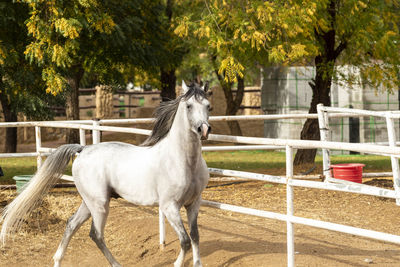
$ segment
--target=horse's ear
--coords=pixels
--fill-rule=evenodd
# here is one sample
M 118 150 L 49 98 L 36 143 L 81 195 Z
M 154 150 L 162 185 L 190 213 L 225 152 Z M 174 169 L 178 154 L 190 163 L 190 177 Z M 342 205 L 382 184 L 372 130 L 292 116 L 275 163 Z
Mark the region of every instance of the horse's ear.
M 204 91 L 205 92 L 207 92 L 209 89 L 209 83 L 207 80 L 202 88 Z
M 188 90 L 189 89 L 184 80 L 182 80 L 182 93 L 185 94 Z

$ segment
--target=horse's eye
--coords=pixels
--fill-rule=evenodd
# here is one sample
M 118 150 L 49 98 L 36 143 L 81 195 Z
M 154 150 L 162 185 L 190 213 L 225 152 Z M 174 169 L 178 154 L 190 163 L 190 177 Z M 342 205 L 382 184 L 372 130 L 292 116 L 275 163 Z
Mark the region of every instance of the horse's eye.
M 187 108 L 189 111 L 192 107 L 192 105 L 191 104 L 187 104 Z

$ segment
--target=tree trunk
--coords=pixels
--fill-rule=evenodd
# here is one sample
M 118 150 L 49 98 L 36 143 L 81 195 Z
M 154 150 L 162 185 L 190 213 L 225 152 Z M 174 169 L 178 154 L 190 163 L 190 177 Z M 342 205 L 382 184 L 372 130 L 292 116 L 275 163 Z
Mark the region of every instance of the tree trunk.
M 220 74 L 219 76 L 218 70 L 214 70 L 217 76 L 224 93 L 225 98 L 226 102 L 226 108 L 225 115 L 229 116 L 230 115 L 235 115 L 239 109 L 243 99 L 244 93 L 244 79 L 238 76 L 238 82 L 237 89 L 235 97 L 233 96 L 232 87 L 233 84 L 229 82 L 225 82 L 224 78 Z M 241 136 L 243 135 L 238 121 L 228 121 L 227 123 L 230 130 L 231 135 L 237 136 Z
M 317 113 L 317 106 L 320 102 L 325 106 L 331 106 L 330 95 L 333 72 L 336 60 L 342 51 L 347 47 L 347 42 L 343 39 L 335 49 L 336 34 L 335 29 L 336 8 L 336 4 L 334 0 L 330 0 L 329 9 L 331 29 L 324 33 L 319 33 L 315 30 L 315 35 L 322 50 L 320 55 L 315 57 L 316 76 L 310 84 L 313 93 L 309 113 Z M 301 134 L 301 140 L 320 140 L 319 124 L 317 119 L 307 119 L 303 127 Z M 294 165 L 298 165 L 310 163 L 314 163 L 316 153 L 316 149 L 299 149 L 296 154 L 294 161 Z
M 79 111 L 79 85 L 84 73 L 83 67 L 79 66 L 76 68 L 73 76 L 67 77 L 68 88 L 66 94 L 66 116 L 67 120 L 80 120 Z M 79 134 L 79 130 L 75 129 L 67 129 L 66 134 L 66 142 L 70 144 L 75 143 L 80 143 Z
M 5 122 L 17 122 L 18 118 L 17 119 L 17 114 L 16 112 L 12 110 L 11 105 L 8 98 L 6 94 L 4 94 L 4 87 L 0 79 L 0 103 L 1 103 L 4 116 Z M 5 131 L 6 131 L 5 136 L 4 152 L 7 153 L 15 153 L 17 149 L 17 128 L 15 127 L 7 127 Z
M 176 93 L 175 89 L 176 85 L 176 80 L 175 69 L 168 70 L 161 69 L 161 79 L 160 77 L 161 83 L 161 97 L 163 102 L 166 101 L 172 100 L 176 98 Z
M 176 90 L 175 92 L 176 84 L 176 77 L 175 73 L 176 69 L 175 67 L 171 67 L 169 70 L 162 68 L 160 69 L 161 93 L 162 102 L 171 100 L 176 99 Z M 165 14 L 168 20 L 168 27 L 170 27 L 172 19 L 173 13 L 173 9 L 174 1 L 172 0 L 167 0 L 165 8 Z M 173 50 L 169 52 L 173 53 Z
M 316 76 L 314 80 L 309 83 L 312 89 L 312 99 L 309 111 L 310 114 L 317 113 L 317 105 L 321 103 L 325 106 L 331 106 L 330 96 L 333 68 L 333 63 L 331 60 L 328 64 L 331 66 L 329 72 L 327 69 L 326 58 L 323 58 L 323 56 L 317 56 L 315 60 L 316 66 Z M 317 119 L 307 119 L 305 123 L 301 132 L 301 140 L 320 140 L 319 124 Z M 317 149 L 299 149 L 296 154 L 294 161 L 294 165 L 297 165 L 310 163 L 314 163 Z

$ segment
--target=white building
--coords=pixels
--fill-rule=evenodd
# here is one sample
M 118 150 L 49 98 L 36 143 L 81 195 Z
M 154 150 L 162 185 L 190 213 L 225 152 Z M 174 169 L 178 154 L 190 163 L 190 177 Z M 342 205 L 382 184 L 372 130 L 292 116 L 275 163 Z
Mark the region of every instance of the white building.
M 312 95 L 312 91 L 309 83 L 315 75 L 315 67 L 268 67 L 263 69 L 263 76 L 261 86 L 262 94 L 262 108 L 265 114 L 276 114 L 307 113 L 311 102 Z M 380 89 L 376 90 L 367 86 L 353 85 L 352 87 L 342 82 L 332 83 L 331 94 L 331 102 L 333 107 L 351 107 L 359 109 L 376 110 L 399 110 L 399 93 L 397 91 L 392 94 L 385 90 Z M 265 125 L 264 129 L 265 137 L 299 139 L 302 127 L 305 120 L 279 120 L 275 121 L 265 121 Z M 365 117 L 359 119 L 359 138 L 360 142 L 380 142 L 387 141 L 387 137 L 386 124 L 384 119 L 370 117 Z M 342 119 L 331 119 L 330 124 L 332 131 L 331 141 L 338 141 L 349 142 L 349 118 Z M 397 129 L 399 129 L 399 122 L 396 121 Z

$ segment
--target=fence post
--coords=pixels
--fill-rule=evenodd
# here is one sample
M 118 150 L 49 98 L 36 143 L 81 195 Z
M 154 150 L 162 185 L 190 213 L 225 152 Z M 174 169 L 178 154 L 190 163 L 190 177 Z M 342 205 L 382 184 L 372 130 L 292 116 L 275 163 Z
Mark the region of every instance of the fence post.
M 82 146 L 86 146 L 86 141 L 85 130 L 83 129 L 79 129 L 80 139 L 80 143 Z
M 352 143 L 360 143 L 360 118 L 356 117 L 355 118 L 351 117 L 349 119 L 349 142 Z M 360 154 L 359 152 L 351 151 L 348 152 L 351 154 Z M 351 106 L 350 104 L 349 108 L 353 108 L 352 104 Z
M 41 137 L 41 128 L 39 126 L 35 126 L 35 130 L 36 148 L 36 152 L 38 153 L 37 160 L 37 169 L 39 169 L 42 164 L 42 158 L 40 150 L 42 146 Z
M 92 129 L 92 136 L 93 144 L 97 144 L 100 143 L 100 131 L 98 130 Z M 100 126 L 100 120 L 96 118 L 97 119 L 93 119 L 93 127 L 97 127 Z
M 165 216 L 159 207 L 159 232 L 160 244 L 160 248 L 162 251 L 165 247 L 165 237 L 166 233 L 165 228 Z
M 294 254 L 295 256 L 294 249 L 294 224 L 290 220 L 294 214 L 293 195 L 293 188 L 290 182 L 293 177 L 293 148 L 289 146 L 286 146 L 286 177 L 287 211 L 287 257 L 288 261 L 287 266 L 290 267 L 294 267 Z
M 318 104 L 317 107 L 318 116 L 318 120 L 320 132 L 320 140 L 323 141 L 328 141 L 329 139 L 329 122 L 327 112 L 322 111 L 323 105 L 324 104 Z M 323 173 L 325 177 L 325 182 L 329 182 L 330 177 L 331 179 L 331 174 L 330 170 L 331 166 L 330 161 L 330 150 L 328 149 L 322 149 L 323 163 Z
M 391 161 L 393 176 L 393 180 L 394 188 L 396 192 L 397 196 L 396 201 L 396 205 L 400 206 L 400 173 L 399 162 L 397 157 L 391 156 Z M 388 136 L 389 146 L 394 147 L 396 147 L 396 136 L 393 119 L 390 112 L 388 112 L 386 116 L 386 120 L 387 126 Z

